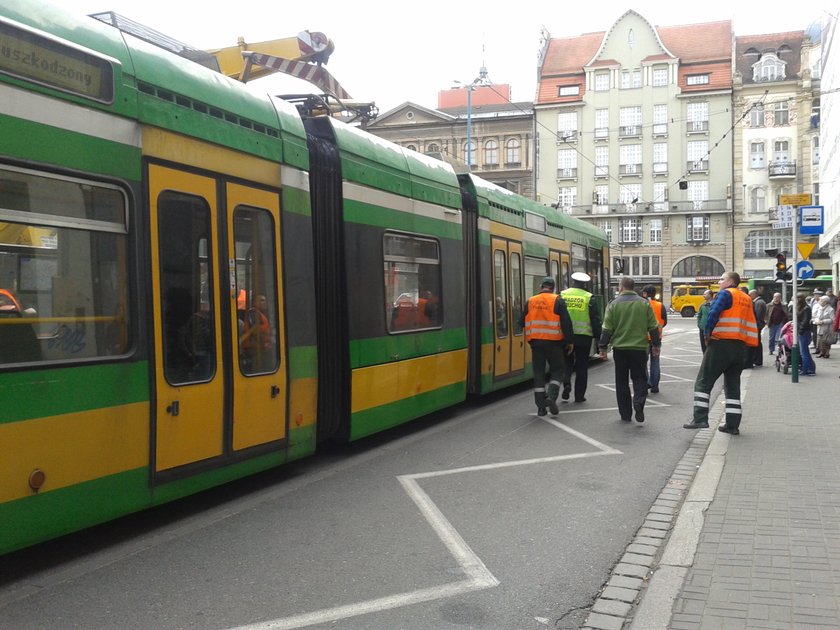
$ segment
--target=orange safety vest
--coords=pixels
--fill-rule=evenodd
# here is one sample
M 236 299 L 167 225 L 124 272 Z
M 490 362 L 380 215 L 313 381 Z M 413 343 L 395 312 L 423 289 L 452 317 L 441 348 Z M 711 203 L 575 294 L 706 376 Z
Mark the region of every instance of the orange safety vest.
M 736 288 L 727 288 L 732 297 L 732 306 L 721 313 L 720 317 L 711 334 L 712 339 L 726 339 L 743 341 L 748 346 L 757 347 L 759 342 L 758 329 L 756 324 L 752 301 L 747 294 Z
M 250 336 L 242 343 L 242 348 L 250 350 L 254 349 L 260 346 L 264 349 L 269 350 L 273 347 L 271 336 L 271 327 L 268 319 L 260 310 L 253 309 L 258 316 L 258 320 L 255 325 L 258 327 L 259 331 L 256 335 Z M 247 315 L 244 322 L 244 331 L 247 333 L 253 327 Z
M 662 309 L 663 307 L 661 302 L 651 299 L 649 301 L 653 309 L 655 317 L 657 321 L 660 331 L 664 326 L 664 321 L 662 317 Z
M 525 319 L 525 333 L 527 341 L 538 339 L 556 341 L 562 341 L 564 337 L 560 322 L 560 316 L 554 313 L 554 305 L 557 298 L 556 294 L 549 292 L 543 292 L 529 298 L 527 311 Z

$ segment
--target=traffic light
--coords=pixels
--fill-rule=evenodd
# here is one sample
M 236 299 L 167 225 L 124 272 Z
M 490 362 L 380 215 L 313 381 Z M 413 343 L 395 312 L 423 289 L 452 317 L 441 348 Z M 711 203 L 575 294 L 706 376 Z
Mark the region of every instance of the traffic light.
M 776 263 L 775 267 L 776 271 L 776 280 L 785 280 L 787 274 L 786 255 L 783 253 L 778 253 L 776 256 Z

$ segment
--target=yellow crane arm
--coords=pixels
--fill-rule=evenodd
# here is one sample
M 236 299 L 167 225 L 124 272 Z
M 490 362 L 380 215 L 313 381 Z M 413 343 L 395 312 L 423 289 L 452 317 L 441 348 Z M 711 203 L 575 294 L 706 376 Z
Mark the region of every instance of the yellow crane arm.
M 284 38 L 249 44 L 240 36 L 237 45 L 208 51 L 212 55 L 218 60 L 220 71 L 227 76 L 241 80 L 246 61 L 242 53 L 246 51 L 264 54 L 290 60 L 316 62 L 320 64 L 326 63 L 334 49 L 333 43 L 323 33 L 317 32 L 303 31 L 295 37 Z M 277 71 L 268 67 L 253 67 L 250 72 L 249 79 L 255 79 Z

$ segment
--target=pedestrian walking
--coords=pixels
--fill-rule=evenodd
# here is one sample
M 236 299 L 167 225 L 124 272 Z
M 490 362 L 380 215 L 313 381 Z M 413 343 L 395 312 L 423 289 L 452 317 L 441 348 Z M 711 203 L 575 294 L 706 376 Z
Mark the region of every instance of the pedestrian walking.
M 559 412 L 556 402 L 565 370 L 565 355 L 573 352 L 573 328 L 565 302 L 562 297 L 554 293 L 555 281 L 550 277 L 546 277 L 541 281 L 540 292 L 528 299 L 519 323 L 524 327 L 526 339 L 531 347 L 535 402 L 537 406 L 538 416 L 546 416 L 546 406 L 554 416 Z M 550 372 L 550 382 L 546 388 L 546 365 Z
M 777 292 L 773 296 L 771 303 L 767 305 L 767 313 L 766 318 L 768 330 L 768 338 L 769 354 L 773 355 L 777 344 L 779 341 L 779 336 L 782 326 L 790 319 L 788 308 L 781 302 L 781 294 Z
M 601 359 L 605 360 L 607 356 L 607 348 L 612 345 L 615 374 L 616 396 L 621 421 L 630 422 L 635 411 L 636 422 L 642 423 L 645 419 L 644 410 L 648 390 L 646 369 L 648 349 L 658 356 L 661 344 L 659 326 L 649 302 L 634 292 L 634 279 L 624 275 L 619 282 L 619 295 L 608 306 L 606 310 L 599 345 Z M 633 393 L 631 397 L 628 375 L 633 384 Z
M 741 417 L 740 376 L 744 367 L 747 353 L 758 345 L 758 333 L 752 301 L 749 296 L 738 289 L 740 275 L 735 272 L 725 272 L 721 277 L 719 283 L 721 289 L 712 304 L 705 329 L 707 349 L 704 354 L 694 386 L 693 420 L 682 427 L 689 429 L 709 428 L 708 420 L 711 390 L 719 377 L 724 375 L 725 401 L 725 423 L 717 429 L 738 436 Z
M 700 344 L 702 352 L 706 353 L 705 328 L 706 322 L 707 322 L 714 294 L 711 290 L 707 290 L 703 293 L 704 303 L 700 305 L 697 316 Z
M 800 374 L 804 376 L 815 375 L 815 370 L 816 366 L 813 358 L 810 352 L 810 342 L 812 335 L 812 331 L 816 328 L 811 324 L 812 318 L 812 308 L 808 304 L 805 295 L 798 295 L 796 302 L 797 311 L 796 316 L 799 330 L 797 332 L 798 337 L 797 341 L 799 348 L 801 368 Z M 816 306 L 817 302 L 812 299 L 810 302 Z
M 767 304 L 756 289 L 749 291 L 749 296 L 752 301 L 755 320 L 758 330 L 758 346 L 749 350 L 747 356 L 745 368 L 749 369 L 755 366 L 763 366 L 763 350 L 761 337 L 763 329 L 766 324 Z
M 574 403 L 581 403 L 586 401 L 585 396 L 588 384 L 588 370 L 593 338 L 598 339 L 601 333 L 601 319 L 597 304 L 592 298 L 592 294 L 585 287 L 591 281 L 591 277 L 583 272 L 576 272 L 571 275 L 572 287 L 562 290 L 561 295 L 565 302 L 571 319 L 574 332 L 574 352 L 566 358 L 566 367 L 563 386 L 562 399 L 567 401 L 570 397 L 572 372 L 575 376 L 574 393 Z
M 667 310 L 662 302 L 656 300 L 656 287 L 652 285 L 648 285 L 643 288 L 642 297 L 646 298 L 651 306 L 659 328 L 660 338 L 660 343 L 662 340 L 663 329 L 667 324 Z M 649 344 L 648 353 L 648 360 L 649 364 L 648 373 L 648 385 L 650 393 L 659 393 L 659 385 L 661 373 L 659 352 L 653 353 L 653 346 Z
M 832 326 L 835 316 L 835 312 L 830 303 L 830 297 L 826 294 L 819 300 L 819 304 L 812 314 L 812 324 L 816 327 L 817 333 L 817 352 L 816 357 L 829 358 L 831 345 L 835 342 Z

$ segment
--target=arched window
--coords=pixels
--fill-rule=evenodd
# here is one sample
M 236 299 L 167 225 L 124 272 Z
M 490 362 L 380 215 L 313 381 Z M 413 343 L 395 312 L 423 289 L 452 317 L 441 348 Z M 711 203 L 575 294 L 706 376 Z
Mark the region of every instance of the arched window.
M 762 213 L 766 211 L 766 191 L 764 187 L 760 186 L 757 186 L 750 189 L 750 212 L 757 213 Z
M 439 153 L 440 151 L 439 145 L 435 143 L 430 143 L 427 147 L 426 153 Z
M 784 80 L 786 75 L 785 70 L 786 62 L 782 61 L 774 54 L 768 53 L 759 61 L 753 65 L 753 81 L 758 82 Z
M 417 149 L 416 145 L 410 144 L 406 146 L 407 149 L 413 151 L 417 151 Z
M 722 264 L 718 261 L 710 257 L 697 255 L 684 258 L 675 265 L 672 272 L 672 276 L 688 277 L 709 276 L 721 275 L 725 270 Z
M 471 141 L 464 144 L 464 160 L 467 164 L 471 166 L 475 166 L 477 161 L 476 156 L 476 145 L 475 141 Z
M 521 144 L 518 138 L 512 138 L 506 141 L 506 157 L 505 161 L 507 165 L 517 165 L 521 164 L 520 151 Z
M 484 165 L 498 165 L 498 143 L 496 140 L 492 139 L 486 141 L 484 147 Z

